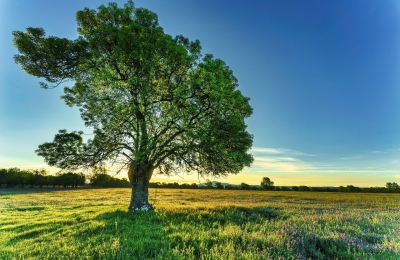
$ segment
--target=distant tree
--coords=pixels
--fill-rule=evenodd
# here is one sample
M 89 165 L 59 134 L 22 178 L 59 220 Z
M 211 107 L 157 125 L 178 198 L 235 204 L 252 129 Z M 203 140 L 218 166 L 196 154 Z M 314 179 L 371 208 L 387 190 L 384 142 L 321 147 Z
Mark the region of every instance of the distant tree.
M 219 182 L 217 182 L 215 188 L 218 189 L 224 189 L 224 186 Z
M 228 190 L 234 190 L 235 188 L 235 186 L 233 185 L 227 184 L 229 185 L 225 185 L 225 189 Z
M 6 170 L 5 175 L 5 179 L 4 181 L 6 185 L 6 187 L 10 188 L 13 187 L 20 185 L 22 187 L 29 185 L 30 181 L 30 178 L 32 174 L 28 171 L 25 171 L 15 167 L 14 168 L 10 168 Z
M 107 174 L 103 173 L 95 173 L 90 179 L 90 185 L 96 187 L 106 187 L 108 184 L 111 178 L 111 176 Z
M 351 185 L 347 185 L 347 188 L 346 186 L 345 191 L 350 192 L 356 192 L 357 190 L 357 188 L 355 186 Z
M 395 182 L 387 182 L 386 185 L 386 189 L 390 192 L 400 192 L 400 186 Z
M 273 190 L 274 188 L 274 182 L 270 180 L 271 179 L 267 177 L 263 177 L 260 185 L 261 186 L 261 190 Z
M 276 187 L 278 186 L 274 187 L 274 190 L 277 191 L 281 191 L 282 190 L 281 187 Z
M 0 171 L 0 188 L 2 188 L 2 186 L 6 184 L 6 180 L 8 177 L 7 169 L 3 168 L 1 168 Z
M 294 191 L 299 191 L 299 187 L 297 186 L 292 186 L 291 190 Z
M 250 189 L 250 185 L 246 183 L 242 182 L 239 187 L 241 190 L 249 190 Z
M 214 58 L 211 54 L 202 55 L 199 40 L 192 42 L 181 35 L 174 38 L 164 32 L 155 13 L 143 8 L 135 8 L 133 1 L 129 0 L 122 9 L 115 3 L 100 6 L 97 11 L 86 8 L 76 14 L 79 38 L 73 40 L 46 35 L 42 28 L 27 28 L 26 32 L 18 31 L 13 32 L 15 45 L 19 52 L 14 59 L 28 74 L 45 79 L 48 83 L 39 83 L 44 88 L 52 88 L 70 80 L 75 85 L 65 88 L 63 98 L 67 105 L 78 107 L 85 125 L 93 129 L 93 138 L 84 143 L 83 132 L 60 130 L 52 142 L 43 143 L 36 151 L 49 165 L 69 170 L 94 168 L 107 163 L 116 163 L 127 170 L 132 189 L 129 210 L 153 209 L 148 200 L 148 186 L 154 171 L 169 176 L 184 171 L 197 173 L 201 176 L 225 176 L 238 173 L 253 162 L 253 157 L 248 152 L 252 145 L 252 135 L 247 132 L 245 119 L 253 113 L 248 99 L 238 89 L 238 81 L 224 61 Z
M 299 187 L 299 191 L 310 191 L 310 188 L 307 186 L 302 185 Z
M 159 188 L 160 186 L 160 182 L 149 182 L 149 188 Z
M 45 186 L 49 185 L 47 176 L 49 173 L 44 169 L 40 169 L 38 170 L 33 170 L 31 171 L 32 175 L 31 184 L 33 186 L 37 186 L 41 189 L 44 185 Z
M 127 179 L 126 178 L 120 179 L 109 175 L 105 173 L 98 172 L 93 174 L 90 178 L 90 185 L 94 187 L 129 187 L 130 185 Z M 151 187 L 158 187 L 159 183 L 149 183 L 150 188 Z
M 207 178 L 205 184 L 207 189 L 212 189 L 213 187 L 213 183 L 208 179 Z
M 182 189 L 186 189 L 190 188 L 190 185 L 188 183 L 184 183 L 180 185 L 181 190 Z
M 281 188 L 282 191 L 288 191 L 291 189 L 289 187 L 283 186 Z
M 80 173 L 81 174 L 70 172 L 63 173 L 61 172 L 56 176 L 58 184 L 63 186 L 64 187 L 74 187 L 83 186 L 85 183 L 85 177 L 84 175 Z

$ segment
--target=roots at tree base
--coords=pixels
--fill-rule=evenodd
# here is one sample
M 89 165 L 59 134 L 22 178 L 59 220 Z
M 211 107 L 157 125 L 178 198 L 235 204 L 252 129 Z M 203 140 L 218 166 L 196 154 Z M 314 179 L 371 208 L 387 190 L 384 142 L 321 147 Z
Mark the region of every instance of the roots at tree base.
M 154 209 L 154 207 L 150 204 L 146 204 L 148 205 L 144 205 L 140 207 L 129 207 L 128 210 L 132 212 L 141 211 L 153 211 Z

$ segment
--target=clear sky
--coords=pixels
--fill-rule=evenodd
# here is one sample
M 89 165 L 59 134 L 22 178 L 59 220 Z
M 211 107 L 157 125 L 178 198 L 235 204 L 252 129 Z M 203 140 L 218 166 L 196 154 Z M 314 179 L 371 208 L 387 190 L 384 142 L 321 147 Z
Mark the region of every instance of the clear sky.
M 239 81 L 240 89 L 244 95 L 249 97 L 255 113 L 247 120 L 249 132 L 254 135 L 253 153 L 255 160 L 253 165 L 237 175 L 218 180 L 222 182 L 259 184 L 263 176 L 268 176 L 278 185 L 338 186 L 351 184 L 357 186 L 384 186 L 387 181 L 400 183 L 400 2 L 395 0 L 346 0 L 326 1 L 310 0 L 298 1 L 294 0 L 256 1 L 173 0 L 169 1 L 142 0 L 134 2 L 136 6 L 147 8 L 158 14 L 160 24 L 166 33 L 173 35 L 181 34 L 192 40 L 199 39 L 203 47 L 203 53 L 210 53 L 225 61 Z M 12 30 L 23 30 L 27 27 L 42 27 L 50 35 L 73 39 L 77 37 L 75 13 L 85 7 L 94 9 L 109 1 L 89 0 L 18 0 L 12 1 L 0 0 L 0 168 L 16 167 L 23 168 L 47 168 L 46 164 L 34 152 L 38 145 L 52 140 L 59 129 L 89 131 L 84 127 L 77 108 L 68 108 L 60 98 L 63 86 L 52 90 L 41 89 L 37 83 L 41 80 L 27 74 L 12 60 L 17 51 L 12 43 Z M 171 178 L 165 181 L 197 182 L 197 176 L 191 175 L 184 178 Z M 121 7 L 126 1 L 116 1 Z

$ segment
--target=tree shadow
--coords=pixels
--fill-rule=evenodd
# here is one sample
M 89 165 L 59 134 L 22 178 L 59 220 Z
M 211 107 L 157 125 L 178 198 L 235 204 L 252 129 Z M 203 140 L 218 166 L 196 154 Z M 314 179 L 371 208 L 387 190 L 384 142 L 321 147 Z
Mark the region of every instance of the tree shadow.
M 252 223 L 250 224 L 266 222 L 264 220 L 271 220 L 277 218 L 284 218 L 288 217 L 275 209 L 266 207 L 252 207 L 252 208 L 236 206 L 226 206 L 228 207 L 212 208 L 201 208 L 197 210 L 190 209 L 178 211 L 165 211 L 164 213 L 169 220 L 173 224 L 179 224 L 179 221 L 186 220 L 184 221 L 196 223 L 200 220 L 204 226 L 212 226 L 216 223 L 220 225 L 232 224 L 235 225 L 241 225 L 245 223 Z
M 27 243 L 41 243 L 45 245 L 50 241 L 51 249 L 55 255 L 61 256 L 67 254 L 69 259 L 191 259 L 210 258 L 209 253 L 217 247 L 230 244 L 236 251 L 230 252 L 241 254 L 251 249 L 261 258 L 263 250 L 268 250 L 278 256 L 284 253 L 283 249 L 275 245 L 263 235 L 253 236 L 251 228 L 265 228 L 264 223 L 270 221 L 284 221 L 288 216 L 276 209 L 265 207 L 245 207 L 229 206 L 217 208 L 191 208 L 159 209 L 149 212 L 130 212 L 123 210 L 108 211 L 92 217 L 73 215 L 70 219 L 54 223 L 50 226 L 42 225 L 10 226 L 5 231 L 19 234 L 7 241 L 7 246 L 12 247 Z M 348 251 L 376 253 L 376 245 L 382 244 L 382 237 L 370 236 L 355 238 L 343 235 L 337 237 L 328 237 L 291 227 L 279 234 L 279 238 L 291 249 L 286 253 L 288 257 L 292 255 L 303 256 L 307 259 L 320 259 L 331 258 L 354 259 L 348 255 Z M 68 251 L 54 243 L 54 239 L 61 236 L 72 242 L 74 247 Z M 42 253 L 34 249 L 29 256 L 40 258 Z M 390 254 L 384 247 L 379 247 L 380 252 Z
M 234 207 L 227 207 L 211 209 L 206 208 L 202 209 L 189 209 L 159 210 L 147 212 L 138 211 L 136 212 L 131 212 L 120 210 L 111 211 L 101 214 L 94 218 L 100 225 L 93 226 L 87 225 L 78 229 L 75 234 L 76 240 L 80 240 L 83 236 L 89 238 L 85 246 L 79 249 L 84 251 L 91 247 L 95 248 L 95 244 L 104 243 L 109 243 L 107 252 L 101 252 L 101 256 L 96 250 L 92 250 L 90 254 L 93 258 L 120 259 L 126 259 L 130 258 L 137 259 L 174 259 L 179 258 L 176 251 L 183 247 L 192 247 L 193 258 L 199 258 L 205 246 L 209 249 L 218 243 L 218 239 L 209 238 L 205 244 L 199 239 L 181 238 L 192 231 L 196 232 L 199 230 L 215 230 L 222 228 L 226 225 L 240 226 L 245 223 L 263 223 L 266 219 L 270 220 L 274 218 L 283 217 L 280 213 L 270 208 L 256 207 L 258 208 Z
M 83 235 L 87 236 L 98 235 L 102 241 L 108 241 L 110 244 L 110 252 L 104 252 L 108 259 L 162 259 L 171 258 L 172 254 L 169 241 L 164 227 L 166 220 L 164 216 L 161 216 L 154 211 L 146 212 L 139 211 L 135 212 L 131 212 L 120 210 L 116 210 L 98 215 L 95 219 L 103 224 L 96 227 L 85 229 Z M 93 258 L 103 258 L 100 254 Z M 77 233 L 78 237 L 83 233 Z M 93 240 L 93 244 L 99 241 Z
M 349 236 L 344 233 L 338 233 L 338 237 L 329 237 L 313 232 L 295 229 L 286 232 L 283 237 L 285 243 L 291 250 L 291 254 L 296 256 L 300 259 L 362 259 L 367 256 L 372 259 L 376 259 L 372 256 L 380 255 L 379 259 L 398 259 L 391 256 L 396 253 L 382 245 L 383 240 L 383 236 L 370 235 L 366 234 L 354 237 L 355 236 Z
M 116 224 L 124 226 L 117 234 L 120 238 L 121 246 L 116 255 L 123 258 L 130 256 L 135 259 L 167 259 L 190 258 L 194 259 L 209 258 L 207 254 L 220 244 L 227 244 L 232 243 L 242 253 L 248 250 L 254 250 L 262 256 L 262 252 L 266 247 L 274 251 L 275 245 L 267 243 L 265 237 L 258 237 L 254 236 L 249 240 L 243 239 L 243 233 L 252 232 L 251 228 L 263 227 L 265 222 L 275 220 L 284 221 L 288 216 L 276 209 L 265 207 L 245 207 L 229 206 L 218 208 L 202 208 L 198 209 L 184 208 L 169 210 L 157 210 L 153 212 L 136 212 L 114 211 L 99 215 L 97 219 L 110 227 Z M 353 255 L 349 255 L 349 250 L 357 254 L 369 253 L 373 255 L 378 251 L 382 253 L 390 255 L 389 251 L 382 246 L 378 245 L 382 243 L 382 237 L 368 236 L 355 237 L 342 235 L 338 237 L 329 237 L 295 228 L 282 234 L 282 238 L 291 249 L 287 256 L 302 256 L 308 259 L 321 259 L 332 258 L 353 259 Z M 233 228 L 240 231 L 228 238 L 221 233 Z M 282 254 L 282 248 L 277 249 L 276 255 Z M 201 231 L 202 235 L 196 234 Z

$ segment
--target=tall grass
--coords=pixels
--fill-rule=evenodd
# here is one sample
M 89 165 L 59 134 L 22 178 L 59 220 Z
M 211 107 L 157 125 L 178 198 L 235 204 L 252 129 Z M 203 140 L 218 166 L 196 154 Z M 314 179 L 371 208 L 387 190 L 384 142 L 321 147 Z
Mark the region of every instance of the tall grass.
M 180 190 L 166 189 L 150 190 L 150 201 L 155 203 L 156 210 L 152 212 L 127 213 L 130 194 L 130 189 L 83 189 L 60 191 L 41 191 L 25 189 L 20 193 L 0 189 L 0 259 L 358 259 L 400 259 L 400 194 L 350 194 L 336 193 L 200 190 Z

